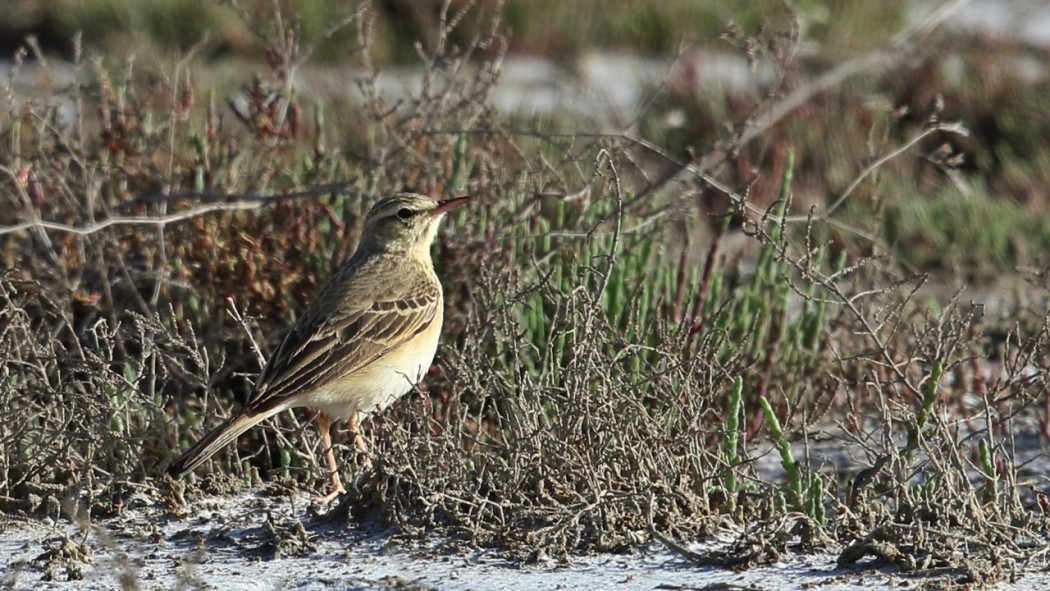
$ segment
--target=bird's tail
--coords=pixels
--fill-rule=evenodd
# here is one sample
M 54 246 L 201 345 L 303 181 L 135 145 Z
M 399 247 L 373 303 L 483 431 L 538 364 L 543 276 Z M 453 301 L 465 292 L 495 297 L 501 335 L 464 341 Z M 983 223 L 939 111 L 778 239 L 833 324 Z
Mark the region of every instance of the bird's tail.
M 229 418 L 202 438 L 170 465 L 167 470 L 173 477 L 179 478 L 190 472 L 199 466 L 218 451 L 233 441 L 247 430 L 281 410 L 275 408 L 272 412 L 254 413 L 239 413 Z

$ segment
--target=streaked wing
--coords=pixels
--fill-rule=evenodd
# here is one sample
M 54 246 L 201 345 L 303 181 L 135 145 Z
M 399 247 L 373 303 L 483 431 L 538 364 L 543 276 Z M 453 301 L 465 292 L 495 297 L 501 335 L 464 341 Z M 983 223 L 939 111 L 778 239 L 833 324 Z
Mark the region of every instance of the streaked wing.
M 312 308 L 296 325 L 273 354 L 260 375 L 248 403 L 253 410 L 261 411 L 272 408 L 288 397 L 326 385 L 342 377 L 360 370 L 425 330 L 435 318 L 441 304 L 440 288 L 437 284 L 420 283 L 407 296 L 363 302 L 344 310 L 330 310 L 328 314 L 322 314 L 323 307 Z

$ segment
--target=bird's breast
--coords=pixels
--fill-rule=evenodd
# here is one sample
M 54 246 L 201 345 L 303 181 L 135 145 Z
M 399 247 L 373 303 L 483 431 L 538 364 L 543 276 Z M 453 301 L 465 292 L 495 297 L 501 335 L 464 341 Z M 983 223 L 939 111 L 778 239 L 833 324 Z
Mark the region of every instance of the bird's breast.
M 442 323 L 440 315 L 423 331 L 396 349 L 392 350 L 360 370 L 314 391 L 302 405 L 313 407 L 336 419 L 347 420 L 357 412 L 367 415 L 384 410 L 419 383 L 428 371 L 436 353 Z

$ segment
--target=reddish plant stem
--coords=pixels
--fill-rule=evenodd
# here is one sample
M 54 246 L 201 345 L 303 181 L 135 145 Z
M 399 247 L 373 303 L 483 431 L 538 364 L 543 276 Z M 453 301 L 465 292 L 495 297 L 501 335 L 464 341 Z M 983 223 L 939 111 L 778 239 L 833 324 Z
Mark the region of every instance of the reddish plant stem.
M 702 317 L 702 312 L 709 293 L 711 276 L 717 257 L 722 238 L 725 232 L 725 224 L 720 224 L 717 232 L 713 238 L 708 252 L 706 258 L 701 281 L 700 289 L 696 299 L 690 321 L 691 326 L 690 335 L 694 335 L 698 333 L 703 329 L 706 319 Z
M 683 308 L 687 275 L 686 269 L 688 246 L 688 238 L 681 251 L 678 266 L 678 274 L 676 284 L 674 306 L 674 319 L 677 324 L 683 322 Z

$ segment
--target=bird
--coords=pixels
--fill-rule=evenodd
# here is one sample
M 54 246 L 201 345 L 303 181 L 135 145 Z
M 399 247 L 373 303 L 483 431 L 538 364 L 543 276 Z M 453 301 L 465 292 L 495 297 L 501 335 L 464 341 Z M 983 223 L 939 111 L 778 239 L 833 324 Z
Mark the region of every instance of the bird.
M 334 420 L 345 420 L 368 469 L 367 446 L 360 433 L 361 420 L 386 408 L 417 385 L 429 369 L 435 355 L 443 321 L 443 291 L 429 251 L 445 214 L 469 201 L 469 196 L 438 200 L 416 193 L 398 193 L 379 200 L 366 216 L 360 241 L 353 255 L 327 281 L 266 362 L 243 406 L 169 465 L 167 472 L 177 479 L 196 469 L 216 452 L 265 419 L 291 408 L 306 407 L 319 410 L 317 422 L 331 480 L 331 493 L 313 500 L 324 506 L 346 491 L 340 478 L 329 431 Z

